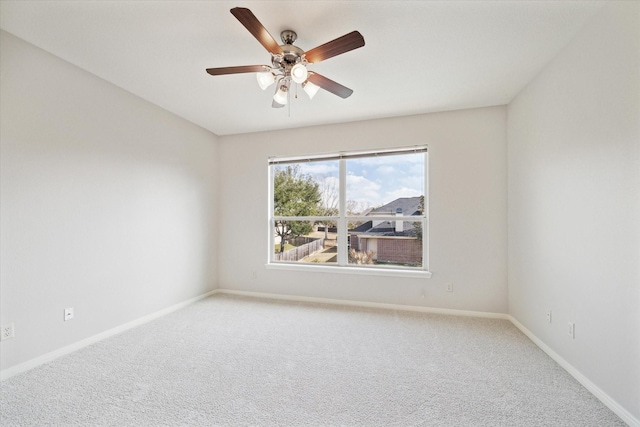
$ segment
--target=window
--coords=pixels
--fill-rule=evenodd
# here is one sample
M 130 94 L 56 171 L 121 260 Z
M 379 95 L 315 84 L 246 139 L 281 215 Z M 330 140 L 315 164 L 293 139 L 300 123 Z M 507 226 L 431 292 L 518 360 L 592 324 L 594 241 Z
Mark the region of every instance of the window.
M 269 250 L 269 266 L 319 268 L 331 268 L 347 272 L 428 273 L 428 246 L 427 148 L 422 146 L 403 149 L 365 152 L 356 152 L 292 158 L 270 158 L 269 163 L 270 187 Z

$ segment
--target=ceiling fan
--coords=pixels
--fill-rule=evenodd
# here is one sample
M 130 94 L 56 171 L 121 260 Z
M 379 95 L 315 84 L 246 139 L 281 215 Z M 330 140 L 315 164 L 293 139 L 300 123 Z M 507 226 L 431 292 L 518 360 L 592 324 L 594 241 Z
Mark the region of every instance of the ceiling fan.
M 271 55 L 271 65 L 257 65 L 211 68 L 205 70 L 211 75 L 221 75 L 243 73 L 256 73 L 258 83 L 263 90 L 277 82 L 275 94 L 273 98 L 272 107 L 281 108 L 288 103 L 289 93 L 292 83 L 302 84 L 303 90 L 312 98 L 321 88 L 342 98 L 348 98 L 354 91 L 315 72 L 307 70 L 307 66 L 364 46 L 365 42 L 363 37 L 358 31 L 354 31 L 305 52 L 293 44 L 297 38 L 297 34 L 291 30 L 281 31 L 281 38 L 284 45 L 279 45 L 250 10 L 246 8 L 237 7 L 229 10 L 265 48 Z

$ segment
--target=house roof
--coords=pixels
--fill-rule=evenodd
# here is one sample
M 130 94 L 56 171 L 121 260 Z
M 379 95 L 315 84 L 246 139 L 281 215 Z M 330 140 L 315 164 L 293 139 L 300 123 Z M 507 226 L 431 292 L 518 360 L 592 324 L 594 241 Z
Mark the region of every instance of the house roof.
M 417 237 L 417 231 L 415 227 L 413 222 L 407 221 L 403 221 L 403 231 L 399 232 L 395 231 L 395 222 L 385 221 L 381 223 L 360 234 L 360 236 L 383 237 Z
M 371 229 L 373 225 L 372 221 L 368 221 L 364 223 L 353 229 L 349 230 L 349 232 L 359 233 L 363 233 Z
M 383 236 L 414 237 L 418 234 L 413 222 L 409 221 L 403 221 L 403 231 L 398 233 L 395 229 L 395 222 L 389 221 L 384 221 L 373 227 L 373 221 L 368 221 L 350 231 L 364 237 L 371 236 L 381 237 Z M 396 214 L 400 208 L 403 215 L 411 216 L 420 214 L 420 196 L 416 197 L 411 197 L 399 198 L 393 201 L 371 211 L 367 216 L 374 216 L 377 214 Z
M 407 197 L 399 198 L 393 201 L 371 211 L 369 215 L 379 213 L 377 214 L 386 213 L 391 213 L 395 214 L 401 208 L 403 215 L 419 215 L 420 196 L 415 197 Z

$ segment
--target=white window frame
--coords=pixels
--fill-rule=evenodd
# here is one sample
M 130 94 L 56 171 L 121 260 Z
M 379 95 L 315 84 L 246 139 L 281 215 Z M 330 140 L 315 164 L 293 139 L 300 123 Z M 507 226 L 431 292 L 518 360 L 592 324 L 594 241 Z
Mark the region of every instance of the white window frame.
M 268 269 L 321 272 L 406 277 L 431 278 L 432 274 L 429 270 L 429 214 L 428 153 L 426 145 L 379 150 L 358 151 L 291 157 L 273 156 L 268 159 L 268 191 L 269 195 L 268 210 L 268 261 L 266 265 Z M 424 153 L 424 211 L 422 216 L 376 216 L 376 220 L 387 221 L 400 221 L 422 222 L 422 267 L 386 266 L 357 266 L 348 263 L 348 251 L 340 248 L 347 248 L 348 240 L 348 221 L 371 221 L 371 216 L 346 216 L 346 184 L 347 178 L 346 163 L 348 159 L 356 158 L 407 154 L 412 153 Z M 273 178 L 273 166 L 280 164 L 291 164 L 309 161 L 322 161 L 326 160 L 339 160 L 339 216 L 317 216 L 287 217 L 275 216 L 273 202 L 274 195 Z M 337 223 L 338 233 L 338 257 L 337 264 L 328 264 L 318 265 L 311 263 L 273 261 L 275 241 L 273 226 L 277 220 L 300 221 L 316 221 L 329 220 Z

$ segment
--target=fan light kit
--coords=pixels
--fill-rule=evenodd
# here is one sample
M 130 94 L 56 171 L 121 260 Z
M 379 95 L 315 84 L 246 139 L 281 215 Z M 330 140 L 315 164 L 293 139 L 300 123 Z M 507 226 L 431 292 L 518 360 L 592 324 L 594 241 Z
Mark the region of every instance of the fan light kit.
M 257 82 L 261 89 L 265 90 L 275 83 L 276 89 L 271 107 L 280 108 L 287 104 L 292 83 L 301 84 L 305 93 L 312 99 L 321 88 L 342 98 L 348 98 L 354 91 L 317 73 L 308 70 L 307 66 L 361 47 L 365 44 L 363 37 L 357 30 L 305 52 L 293 44 L 297 38 L 297 34 L 291 30 L 281 31 L 281 39 L 284 45 L 279 45 L 249 9 L 237 7 L 230 11 L 263 46 L 271 55 L 271 65 L 259 65 L 210 68 L 205 70 L 211 75 L 220 75 L 244 73 L 256 73 Z

